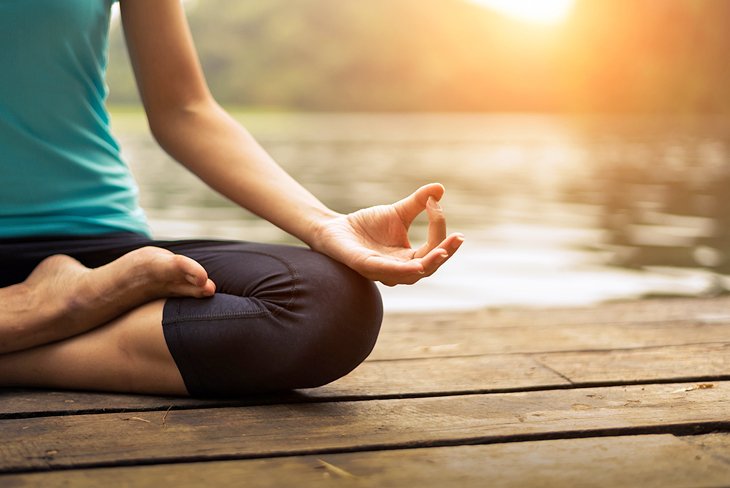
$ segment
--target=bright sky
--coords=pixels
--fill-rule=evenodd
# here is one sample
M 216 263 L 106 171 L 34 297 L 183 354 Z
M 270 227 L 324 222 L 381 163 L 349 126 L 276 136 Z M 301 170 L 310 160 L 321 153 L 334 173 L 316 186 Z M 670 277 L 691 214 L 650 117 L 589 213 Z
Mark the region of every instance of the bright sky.
M 554 25 L 559 23 L 566 19 L 574 4 L 574 0 L 470 0 L 473 2 L 484 6 L 516 19 L 524 21 L 546 25 Z

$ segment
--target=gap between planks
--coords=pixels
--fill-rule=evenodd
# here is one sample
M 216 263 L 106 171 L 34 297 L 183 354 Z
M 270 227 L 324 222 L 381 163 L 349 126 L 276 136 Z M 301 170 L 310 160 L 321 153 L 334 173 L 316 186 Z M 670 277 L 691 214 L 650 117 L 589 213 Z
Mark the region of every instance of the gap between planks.
M 5 475 L 53 472 L 67 472 L 77 470 L 97 470 L 101 469 L 161 466 L 171 467 L 182 465 L 238 461 L 267 460 L 278 460 L 290 458 L 333 455 L 362 454 L 411 450 L 426 451 L 432 449 L 487 446 L 498 446 L 557 441 L 586 440 L 597 440 L 609 438 L 631 438 L 668 435 L 682 439 L 715 435 L 730 435 L 730 421 L 719 421 L 688 424 L 674 424 L 646 427 L 601 429 L 577 431 L 559 431 L 541 434 L 525 435 L 512 435 L 464 438 L 460 439 L 423 442 L 416 441 L 400 444 L 377 444 L 335 448 L 305 449 L 264 453 L 259 454 L 255 453 L 242 455 L 228 454 L 150 458 L 101 462 L 82 462 L 72 465 L 38 466 L 23 468 L 0 469 L 0 487 Z M 714 457 L 730 465 L 730 460 L 721 453 L 712 453 Z
M 556 487 L 587 485 L 597 487 L 632 486 L 640 479 L 643 488 L 668 488 L 694 486 L 722 486 L 730 480 L 730 464 L 721 453 L 730 449 L 730 435 L 713 434 L 696 437 L 688 441 L 669 435 L 655 435 L 524 442 L 500 445 L 465 446 L 334 454 L 323 456 L 314 455 L 272 459 L 220 461 L 187 464 L 121 467 L 1 476 L 0 480 L 15 488 L 42 486 L 50 487 L 59 486 L 95 487 L 112 485 L 145 488 L 172 485 L 182 488 L 197 486 L 240 486 L 243 479 L 250 488 L 270 488 L 282 486 L 319 487 L 337 486 L 376 487 L 406 486 L 439 487 L 456 485 L 464 487 L 520 487 L 527 486 Z
M 152 411 L 173 408 L 177 410 L 216 407 L 266 405 L 282 403 L 362 401 L 423 397 L 506 393 L 511 392 L 675 383 L 724 381 L 730 379 L 730 343 L 712 347 L 678 346 L 636 351 L 606 351 L 599 353 L 555 353 L 538 355 L 412 360 L 393 364 L 365 363 L 349 375 L 325 387 L 285 394 L 255 397 L 238 400 L 199 400 L 187 398 L 152 397 L 74 392 L 8 391 L 0 394 L 0 418 L 16 418 L 131 411 Z
M 326 404 L 278 405 L 265 407 L 229 408 L 171 412 L 166 424 L 144 415 L 103 414 L 55 419 L 3 420 L 4 442 L 0 447 L 1 471 L 12 472 L 102 466 L 111 466 L 257 458 L 426 447 L 516 442 L 520 441 L 663 433 L 692 434 L 730 430 L 727 414 L 730 383 L 716 383 L 709 389 L 690 384 L 638 386 L 475 396 Z
M 349 396 L 323 397 L 298 395 L 275 397 L 258 400 L 210 400 L 180 399 L 183 403 L 177 405 L 173 402 L 146 407 L 101 407 L 73 410 L 39 411 L 0 413 L 0 420 L 105 414 L 145 412 L 198 410 L 216 408 L 240 408 L 272 405 L 318 403 L 361 402 L 388 400 L 414 399 L 519 393 L 590 389 L 608 387 L 663 385 L 681 383 L 703 384 L 730 381 L 730 374 L 721 376 L 680 377 L 645 381 L 640 380 L 632 381 L 572 383 L 561 385 L 531 386 L 515 388 L 501 388 L 466 390 L 450 392 L 431 392 L 375 395 L 369 396 Z M 187 405 L 185 401 L 192 402 Z
M 251 488 L 267 488 L 292 485 L 305 487 L 316 486 L 396 487 L 409 486 L 439 487 L 455 485 L 467 487 L 519 487 L 528 486 L 557 487 L 585 485 L 589 479 L 592 487 L 630 486 L 640 479 L 643 488 L 668 488 L 692 486 L 725 486 L 730 478 L 730 466 L 705 455 L 707 451 L 684 443 L 672 436 L 643 436 L 636 438 L 613 438 L 522 443 L 522 444 L 460 447 L 351 454 L 337 454 L 321 458 L 314 456 L 279 459 L 185 465 L 106 469 L 67 473 L 77 486 L 103 486 L 110 483 L 130 482 L 130 486 L 142 488 L 155 487 L 173 480 L 180 487 L 207 485 L 213 480 L 217 486 L 239 486 L 243 478 Z M 45 486 L 53 486 L 53 480 L 67 482 L 62 472 L 9 478 L 22 483 L 39 482 Z M 703 436 L 703 441 L 717 444 L 721 448 L 730 447 L 726 439 L 710 435 Z

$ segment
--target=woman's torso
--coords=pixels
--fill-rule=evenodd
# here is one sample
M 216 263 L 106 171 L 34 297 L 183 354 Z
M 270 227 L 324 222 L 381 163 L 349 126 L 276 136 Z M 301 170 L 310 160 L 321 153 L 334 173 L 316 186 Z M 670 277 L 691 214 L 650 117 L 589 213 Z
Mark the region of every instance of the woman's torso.
M 0 238 L 34 235 L 80 235 L 122 231 L 148 233 L 145 217 L 137 202 L 137 187 L 126 164 L 122 161 L 118 144 L 110 133 L 109 118 L 105 105 L 107 89 L 104 81 L 111 5 L 114 0 L 0 0 Z

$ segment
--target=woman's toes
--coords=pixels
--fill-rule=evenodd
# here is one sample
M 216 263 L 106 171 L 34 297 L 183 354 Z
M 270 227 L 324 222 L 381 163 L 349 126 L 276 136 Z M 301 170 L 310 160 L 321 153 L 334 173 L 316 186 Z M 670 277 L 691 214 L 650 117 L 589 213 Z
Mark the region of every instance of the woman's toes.
M 215 284 L 212 280 L 208 279 L 207 279 L 205 284 L 202 288 L 202 296 L 211 296 L 215 294 L 216 288 Z
M 215 284 L 211 280 L 207 280 L 206 284 L 201 287 L 196 286 L 192 287 L 188 285 L 188 288 L 177 292 L 181 295 L 199 298 L 209 297 L 215 294 Z
M 153 289 L 157 289 L 162 296 L 169 295 L 177 295 L 198 297 L 209 296 L 215 292 L 215 286 L 208 276 L 206 270 L 196 261 L 186 256 L 174 254 L 167 250 L 151 247 L 141 249 L 145 252 L 143 257 L 149 261 L 145 268 L 149 274 L 150 281 L 148 285 Z
M 192 285 L 196 286 L 200 286 L 202 285 L 201 281 L 202 281 L 199 277 L 190 274 L 186 274 L 185 277 L 186 281 Z
M 199 298 L 212 296 L 215 292 L 216 286 L 211 280 L 207 279 L 205 284 L 201 286 L 186 284 L 171 284 L 168 290 L 168 294 L 172 296 L 187 296 Z
M 178 272 L 184 273 L 186 281 L 193 285 L 200 287 L 205 286 L 208 278 L 207 273 L 201 265 L 192 259 L 181 255 L 175 255 L 173 259 L 173 264 Z

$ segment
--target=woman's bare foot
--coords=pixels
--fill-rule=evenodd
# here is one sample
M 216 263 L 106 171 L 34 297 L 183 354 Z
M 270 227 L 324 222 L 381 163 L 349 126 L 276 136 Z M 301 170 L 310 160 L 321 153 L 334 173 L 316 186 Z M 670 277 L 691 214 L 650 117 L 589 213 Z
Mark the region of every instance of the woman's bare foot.
M 206 297 L 214 294 L 215 286 L 202 266 L 193 260 L 160 248 L 146 247 L 131 252 L 104 266 L 94 269 L 87 268 L 69 256 L 61 255 L 52 256 L 42 261 L 23 283 L 0 289 L 0 354 L 29 348 L 66 338 L 89 330 L 117 317 L 130 309 L 155 299 L 175 296 Z

